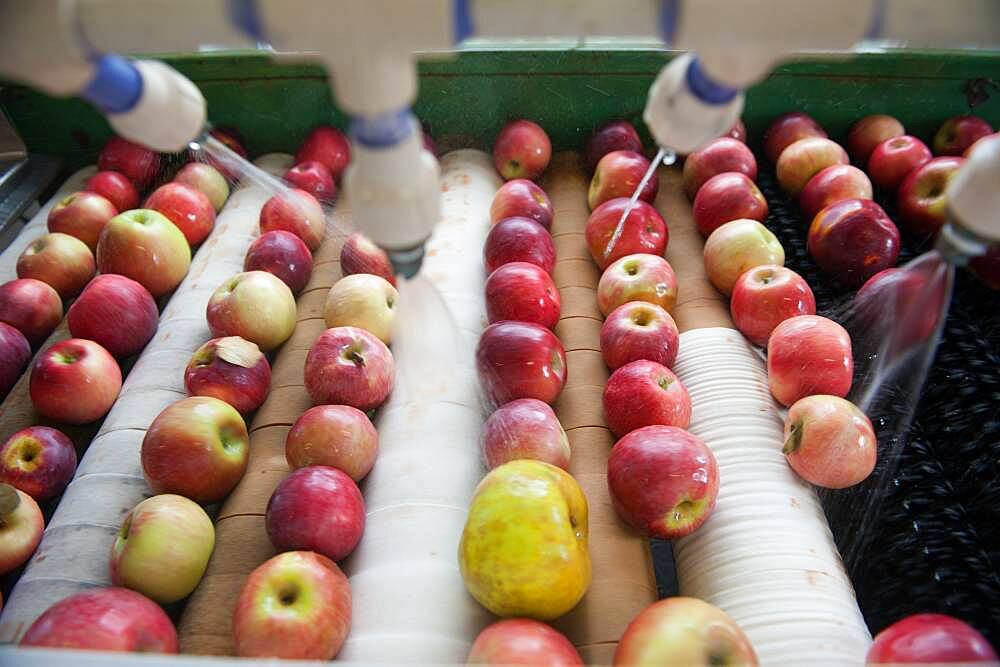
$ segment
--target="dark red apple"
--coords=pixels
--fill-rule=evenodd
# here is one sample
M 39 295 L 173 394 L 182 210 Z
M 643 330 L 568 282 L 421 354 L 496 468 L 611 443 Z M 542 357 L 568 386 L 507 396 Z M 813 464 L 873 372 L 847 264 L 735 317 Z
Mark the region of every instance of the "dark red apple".
M 110 201 L 117 211 L 121 212 L 138 208 L 140 200 L 139 194 L 134 184 L 124 174 L 114 171 L 99 171 L 89 178 L 84 186 L 84 190 L 98 194 Z
M 70 332 L 74 337 L 89 339 L 98 343 L 114 356 L 120 358 L 129 357 L 141 351 L 157 331 L 159 313 L 152 295 L 138 282 L 117 274 L 103 274 L 95 277 L 71 306 L 67 314 L 67 321 Z
M 820 268 L 848 287 L 858 287 L 876 273 L 895 264 L 900 250 L 900 234 L 894 223 L 877 203 L 870 200 L 850 199 L 832 204 L 819 212 L 809 227 L 807 249 Z
M 809 137 L 816 137 L 827 138 L 827 133 L 817 121 L 807 114 L 802 112 L 790 112 L 782 115 L 773 120 L 764 132 L 763 138 L 764 152 L 769 161 L 776 163 L 785 148 L 801 139 Z
M 534 220 L 549 231 L 553 217 L 553 210 L 551 202 L 544 190 L 532 181 L 525 179 L 513 179 L 501 186 L 495 195 L 491 204 L 490 213 L 491 224 L 495 224 L 510 217 L 524 217 Z
M 293 293 L 298 293 L 308 284 L 313 268 L 313 257 L 307 245 L 295 234 L 281 229 L 263 234 L 251 244 L 247 251 L 244 264 L 244 271 L 253 271 L 257 270 L 269 272 L 283 281 Z
M 873 193 L 871 181 L 862 170 L 847 164 L 837 164 L 822 169 L 807 182 L 799 197 L 800 206 L 807 219 L 812 220 L 819 211 L 831 204 L 846 199 L 872 199 Z
M 881 143 L 889 139 L 906 134 L 901 122 L 892 116 L 881 114 L 876 114 L 864 117 L 855 123 L 849 132 L 847 139 L 847 149 L 853 161 L 859 165 L 866 165 L 873 150 Z
M 97 164 L 100 171 L 115 171 L 124 175 L 140 190 L 149 187 L 158 175 L 161 163 L 159 154 L 145 147 L 129 141 L 121 137 L 114 136 L 106 143 L 99 154 Z
M 682 178 L 683 188 L 689 199 L 693 200 L 701 186 L 715 175 L 727 172 L 738 172 L 755 181 L 757 175 L 757 163 L 752 151 L 743 143 L 730 137 L 723 137 L 713 141 L 687 157 L 684 164 Z
M 717 228 L 727 222 L 738 219 L 750 219 L 762 222 L 766 219 L 769 210 L 766 199 L 752 180 L 743 173 L 735 172 L 725 172 L 714 176 L 704 183 L 696 194 L 692 207 L 692 213 L 696 224 L 700 232 L 707 237 Z
M 609 254 L 608 248 L 621 217 L 629 203 L 630 199 L 623 197 L 604 202 L 589 215 L 585 230 L 585 237 L 593 259 L 602 270 L 621 257 L 634 254 L 645 253 L 663 256 L 669 240 L 669 233 L 665 222 L 656 209 L 646 202 L 638 201 L 628 214 L 620 237 Z
M 554 241 L 546 229 L 532 219 L 523 217 L 513 217 L 500 221 L 491 228 L 484 244 L 483 256 L 486 272 L 490 274 L 502 265 L 512 262 L 527 262 L 535 265 L 551 275 L 555 265 L 555 252 Z
M 498 171 L 505 180 L 522 178 L 535 179 L 543 173 L 549 162 L 551 155 L 551 144 L 548 136 L 538 124 L 527 120 L 516 120 L 509 123 L 502 128 L 494 143 L 493 154 L 494 163 Z
M 911 615 L 885 628 L 875 636 L 866 656 L 866 665 L 885 664 L 960 664 L 985 663 L 996 664 L 998 656 L 983 635 L 971 626 L 956 618 L 947 615 L 926 613 Z
M 948 156 L 935 158 L 910 172 L 899 187 L 898 196 L 898 216 L 909 230 L 917 234 L 926 235 L 933 235 L 944 225 L 947 215 L 946 189 L 949 183 L 964 162 L 966 158 Z
M 329 169 L 334 180 L 339 181 L 351 158 L 350 142 L 344 133 L 331 126 L 321 125 L 313 129 L 304 141 L 295 156 L 295 163 L 315 161 L 322 163 Z
M 85 243 L 92 252 L 96 251 L 97 242 L 101 232 L 109 220 L 117 215 L 119 211 L 109 200 L 99 194 L 87 191 L 70 194 L 51 209 L 47 221 L 48 231 L 67 234 L 75 237 Z
M 548 273 L 538 266 L 525 262 L 512 262 L 503 265 L 490 274 L 485 285 L 485 297 L 487 316 L 490 323 L 506 320 L 513 320 L 536 323 L 551 330 L 559 320 L 561 309 L 560 293 Z
M 211 339 L 201 346 L 192 356 L 184 372 L 184 383 L 189 394 L 193 396 L 210 396 L 226 402 L 245 415 L 257 409 L 266 399 L 270 389 L 271 369 L 266 357 L 255 344 L 235 336 Z
M 75 446 L 68 436 L 56 429 L 43 426 L 30 426 L 13 433 L 0 447 L 0 482 L 7 483 L 24 492 L 40 502 L 60 494 L 73 477 L 77 463 Z
M 332 173 L 328 167 L 321 162 L 313 160 L 299 163 L 290 168 L 284 175 L 283 179 L 293 187 L 308 192 L 321 202 L 330 202 L 335 199 L 337 190 Z
M 62 301 L 55 289 L 46 283 L 32 278 L 19 278 L 0 285 L 0 322 L 5 323 L 19 331 L 30 344 L 36 346 L 44 342 L 61 321 L 63 313 Z
M 363 234 L 353 233 L 345 241 L 341 249 L 340 257 L 341 271 L 343 276 L 361 273 L 367 273 L 381 277 L 395 287 L 396 280 L 391 263 L 386 252 Z
M 789 268 L 775 265 L 762 265 L 744 272 L 737 280 L 731 294 L 730 311 L 736 328 L 753 343 L 764 346 L 774 328 L 784 320 L 798 315 L 815 314 L 816 304 L 812 290 L 802 277 Z
M 933 142 L 934 154 L 941 155 L 960 156 L 979 139 L 994 132 L 994 128 L 985 120 L 975 116 L 965 115 L 951 118 L 942 125 L 934 136 Z
M 199 190 L 183 183 L 171 182 L 156 189 L 146 200 L 144 208 L 158 211 L 170 220 L 183 234 L 189 245 L 193 247 L 204 241 L 215 225 L 215 208 L 209 198 Z
M 651 163 L 642 154 L 632 151 L 614 151 L 602 157 L 595 170 L 588 191 L 588 205 L 591 210 L 608 200 L 620 197 L 631 197 L 649 168 Z M 638 198 L 649 203 L 654 202 L 658 191 L 659 180 L 655 176 L 647 181 Z
M 931 160 L 932 156 L 930 149 L 921 140 L 909 135 L 902 135 L 884 141 L 875 148 L 869 158 L 867 171 L 874 185 L 886 191 L 895 191 L 910 172 Z
M 0 322 L 0 394 L 6 396 L 21 376 L 24 369 L 31 358 L 31 348 L 26 338 L 15 328 L 6 323 Z
M 609 369 L 613 370 L 637 360 L 644 359 L 656 362 L 670 368 L 676 359 L 679 347 L 679 334 L 676 324 L 668 312 L 658 305 L 642 301 L 630 301 L 616 308 L 607 317 L 601 328 L 600 341 L 602 355 Z
M 476 354 L 477 367 L 480 381 L 488 398 L 494 405 L 499 406 L 519 398 L 534 398 L 551 404 L 556 400 L 565 384 L 567 373 L 565 352 L 560 341 L 551 331 L 537 324 L 513 321 L 506 321 L 492 324 L 486 328 L 480 338 Z
M 890 355 L 894 356 L 906 349 L 926 341 L 934 334 L 943 315 L 945 293 L 936 283 L 929 272 L 916 265 L 905 268 L 888 268 L 874 275 L 857 291 L 852 303 L 855 315 L 861 323 L 868 327 L 868 333 L 882 341 Z
M 217 127 L 210 130 L 210 135 L 219 141 L 228 149 L 244 160 L 249 156 L 242 135 L 236 128 L 226 127 Z M 227 179 L 232 182 L 238 181 L 242 175 L 241 170 L 234 164 L 228 160 L 222 161 L 217 160 L 210 155 L 206 155 L 204 160 L 216 169 Z
M 644 426 L 663 425 L 687 428 L 691 418 L 691 401 L 686 389 L 674 373 L 664 365 L 648 360 L 638 360 L 629 363 L 614 371 L 608 381 L 603 394 L 603 405 L 605 422 L 612 433 L 619 437 Z
M 595 169 L 600 160 L 607 154 L 614 151 L 633 151 L 641 154 L 643 150 L 642 142 L 633 125 L 626 120 L 616 120 L 605 124 L 593 133 L 586 143 L 584 150 L 584 159 L 587 170 L 591 172 Z

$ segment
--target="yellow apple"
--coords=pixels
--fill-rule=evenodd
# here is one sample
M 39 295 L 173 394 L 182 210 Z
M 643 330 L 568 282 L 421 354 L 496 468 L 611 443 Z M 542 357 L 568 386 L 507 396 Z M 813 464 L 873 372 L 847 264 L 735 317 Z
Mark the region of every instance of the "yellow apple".
M 479 484 L 473 497 L 459 547 L 459 565 L 466 586 L 473 597 L 491 612 L 502 617 L 528 617 L 546 621 L 555 619 L 572 609 L 584 595 L 591 579 L 591 564 L 588 549 L 588 511 L 586 498 L 576 481 L 566 471 L 545 462 L 523 459 L 507 463 L 492 470 Z
M 391 341 L 391 335 L 398 293 L 395 287 L 382 277 L 371 274 L 359 273 L 346 276 L 337 281 L 329 290 L 325 306 L 324 315 L 327 327 L 353 326 L 366 329 L 388 345 Z

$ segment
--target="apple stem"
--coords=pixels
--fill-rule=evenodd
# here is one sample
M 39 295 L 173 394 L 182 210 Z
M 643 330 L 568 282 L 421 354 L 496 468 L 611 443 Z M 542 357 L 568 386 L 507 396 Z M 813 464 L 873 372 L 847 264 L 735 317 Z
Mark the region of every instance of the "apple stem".
M 782 452 L 787 455 L 796 451 L 800 447 L 802 436 L 802 426 L 801 422 L 795 422 L 790 426 L 788 438 L 785 441 Z
M 0 526 L 5 526 L 7 522 L 7 518 L 17 509 L 21 501 L 20 497 L 16 489 L 12 485 L 5 483 L 0 483 Z

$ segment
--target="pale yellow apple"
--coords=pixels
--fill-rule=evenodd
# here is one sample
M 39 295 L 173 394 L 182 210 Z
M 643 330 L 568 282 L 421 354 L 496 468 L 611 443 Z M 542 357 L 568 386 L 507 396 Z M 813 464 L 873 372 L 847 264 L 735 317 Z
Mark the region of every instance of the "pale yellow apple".
M 491 612 L 502 617 L 527 617 L 548 621 L 562 616 L 577 604 L 588 588 L 591 577 L 591 564 L 588 549 L 588 510 L 586 498 L 574 478 L 562 469 L 541 461 L 523 459 L 510 462 L 493 469 L 479 484 L 473 497 L 459 547 L 459 565 L 466 586 L 472 596 Z
M 371 274 L 360 273 L 346 276 L 337 281 L 329 291 L 325 306 L 325 321 L 328 328 L 347 326 L 359 327 L 368 331 L 388 345 L 391 341 L 392 329 L 398 297 L 398 291 L 384 278 Z
M 728 296 L 732 293 L 732 289 L 739 277 L 747 270 L 764 265 L 783 265 L 785 257 L 783 247 L 775 235 L 758 221 L 749 219 L 738 219 L 723 224 L 711 233 L 704 246 L 704 264 L 708 278 L 719 291 Z

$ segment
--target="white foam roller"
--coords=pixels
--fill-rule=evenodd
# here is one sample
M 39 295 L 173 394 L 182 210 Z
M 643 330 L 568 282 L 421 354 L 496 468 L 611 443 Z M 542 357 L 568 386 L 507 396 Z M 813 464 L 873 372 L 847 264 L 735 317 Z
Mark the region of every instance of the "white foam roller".
M 458 569 L 457 548 L 472 492 L 484 473 L 477 444 L 483 420 L 474 365 L 475 336 L 450 329 L 438 306 L 412 302 L 431 298 L 420 285 L 400 285 L 400 332 L 394 339 L 397 387 L 375 421 L 379 432 L 379 458 L 363 485 L 368 515 L 364 539 L 344 566 L 351 582 L 354 604 L 352 630 L 337 660 L 373 663 L 462 663 L 478 630 L 490 620 L 488 613 L 467 594 Z M 477 151 L 464 150 L 448 154 L 442 160 L 442 220 L 429 243 L 422 273 L 442 293 L 454 323 L 470 332 L 481 331 L 484 320 L 482 246 L 489 227 L 489 206 L 500 183 L 489 156 Z
M 246 249 L 258 233 L 258 213 L 270 194 L 265 188 L 249 186 L 236 191 L 219 214 L 213 232 L 196 253 L 188 275 L 174 293 L 161 316 L 161 327 L 142 353 L 125 382 L 120 395 L 82 459 L 75 476 L 47 528 L 40 547 L 15 586 L 0 615 L 0 642 L 15 642 L 40 614 L 54 603 L 85 588 L 110 584 L 108 557 L 113 537 L 126 513 L 140 501 L 152 494 L 142 475 L 140 456 L 141 439 L 152 420 L 167 406 L 184 397 L 182 372 L 194 351 L 209 337 L 204 315 L 209 296 L 223 279 L 240 271 Z M 269 163 L 286 158 L 268 158 Z
M 758 354 L 737 331 L 726 328 L 700 328 L 683 333 L 674 369 L 691 395 L 693 410 L 690 431 L 710 445 L 719 464 L 720 488 L 716 508 L 701 529 L 674 544 L 680 594 L 701 598 L 725 610 L 742 627 L 752 642 L 762 665 L 862 665 L 871 640 L 815 491 L 795 475 L 782 456 L 782 419 L 769 392 L 765 368 Z

